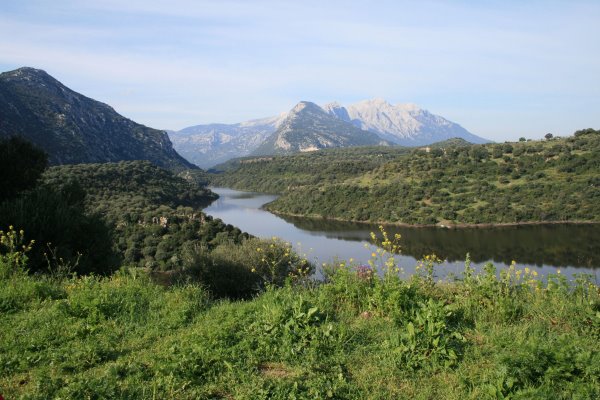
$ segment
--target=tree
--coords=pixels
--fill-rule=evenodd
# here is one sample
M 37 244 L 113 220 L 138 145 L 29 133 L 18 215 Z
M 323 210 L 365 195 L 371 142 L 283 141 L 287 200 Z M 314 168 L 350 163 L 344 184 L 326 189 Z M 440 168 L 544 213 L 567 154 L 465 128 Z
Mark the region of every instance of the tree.
M 520 137 L 519 140 L 519 142 L 525 142 L 526 140 L 526 138 L 524 137 Z
M 546 140 L 549 140 L 553 138 L 553 134 L 552 133 L 548 133 L 544 136 Z
M 41 150 L 26 140 L 20 137 L 15 136 L 7 139 L 0 140 L 0 188 L 0 202 L 14 197 L 21 192 L 34 187 L 37 183 L 39 178 L 47 166 L 47 155 Z

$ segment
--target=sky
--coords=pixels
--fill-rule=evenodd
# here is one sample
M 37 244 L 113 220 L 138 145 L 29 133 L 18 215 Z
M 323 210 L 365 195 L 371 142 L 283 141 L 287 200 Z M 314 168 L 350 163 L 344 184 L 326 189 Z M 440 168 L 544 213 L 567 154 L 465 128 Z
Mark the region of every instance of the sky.
M 232 123 L 275 115 L 290 109 L 302 99 L 322 104 L 335 101 L 344 105 L 379 96 L 392 103 L 412 103 L 460 124 L 474 134 L 496 141 L 515 140 L 522 136 L 537 139 L 549 132 L 563 137 L 581 128 L 600 127 L 600 1 L 543 1 L 481 0 L 477 1 L 327 0 L 278 1 L 226 0 L 204 1 L 180 0 L 158 1 L 145 0 L 1 0 L 0 5 L 0 72 L 27 66 L 43 69 L 73 90 L 112 106 L 122 115 L 154 128 L 178 130 L 188 126 L 215 122 Z

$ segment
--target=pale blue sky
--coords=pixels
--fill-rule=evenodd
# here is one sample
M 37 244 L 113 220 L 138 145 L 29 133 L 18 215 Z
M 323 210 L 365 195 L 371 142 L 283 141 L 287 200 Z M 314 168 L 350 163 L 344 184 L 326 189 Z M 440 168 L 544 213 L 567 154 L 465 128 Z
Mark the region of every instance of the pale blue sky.
M 563 136 L 581 128 L 600 126 L 600 1 L 350 1 L 273 1 L 109 0 L 102 1 L 50 0 L 46 1 L 6 0 L 0 1 L 0 71 L 8 71 L 25 65 L 43 69 L 74 90 L 111 105 L 121 114 L 154 128 L 173 129 L 209 122 L 235 122 L 273 115 L 287 110 L 302 99 L 321 104 L 335 100 L 343 104 L 380 96 L 393 103 L 411 102 L 459 123 L 475 134 L 498 141 L 515 139 L 521 136 L 539 138 L 548 132 Z

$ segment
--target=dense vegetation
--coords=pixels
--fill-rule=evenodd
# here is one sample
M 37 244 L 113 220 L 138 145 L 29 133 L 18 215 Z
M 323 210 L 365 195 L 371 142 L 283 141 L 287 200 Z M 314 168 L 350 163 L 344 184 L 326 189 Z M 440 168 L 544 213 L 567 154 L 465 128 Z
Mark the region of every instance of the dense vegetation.
M 563 221 L 587 221 L 600 222 L 600 132 L 590 129 L 575 132 L 572 137 L 512 143 L 439 147 L 413 150 L 407 154 L 394 154 L 392 149 L 378 157 L 376 148 L 360 153 L 343 150 L 260 160 L 246 160 L 216 176 L 213 183 L 242 189 L 281 193 L 281 197 L 266 207 L 270 210 L 286 214 L 336 218 L 347 220 L 412 224 L 484 224 Z
M 0 393 L 6 398 L 46 399 L 51 398 L 193 399 L 202 398 L 245 399 L 287 398 L 388 399 L 499 399 L 514 398 L 591 399 L 600 397 L 600 291 L 582 276 L 570 284 L 559 273 L 539 282 L 532 271 L 509 268 L 498 275 L 490 263 L 481 275 L 475 275 L 467 260 L 461 282 L 435 283 L 435 256 L 422 259 L 418 274 L 408 280 L 399 279 L 391 253 L 377 252 L 369 265 L 359 266 L 341 263 L 325 268 L 327 280 L 318 286 L 299 278 L 280 289 L 272 288 L 250 301 L 213 301 L 203 288 L 190 283 L 167 287 L 156 285 L 138 270 L 123 270 L 109 278 L 32 276 L 25 273 L 29 246 L 20 234 L 12 230 L 1 235 L 0 270 Z M 396 245 L 385 239 L 382 247 L 393 251 Z
M 14 172 L 5 181 L 4 201 L 0 201 L 0 230 L 7 232 L 14 227 L 27 232 L 27 237 L 37 243 L 28 254 L 28 271 L 63 275 L 110 274 L 121 266 L 142 267 L 152 272 L 154 278 L 168 284 L 180 280 L 199 282 L 216 297 L 249 297 L 267 284 L 281 284 L 287 274 L 300 271 L 307 274 L 312 268 L 308 262 L 292 252 L 289 245 L 278 240 L 258 240 L 219 220 L 214 220 L 199 209 L 214 200 L 217 196 L 194 182 L 201 178 L 192 170 L 186 180 L 145 161 L 73 165 L 50 168 L 39 178 L 46 165 L 44 153 L 21 139 L 0 140 L 0 166 L 3 172 Z M 274 258 L 286 265 L 276 274 L 271 271 Z M 264 253 L 257 253 L 256 248 L 265 248 Z M 22 167 L 15 171 L 13 164 Z
M 411 152 L 410 148 L 402 147 L 359 147 L 355 148 L 331 149 L 297 154 L 292 156 L 280 156 L 250 157 L 232 160 L 208 171 L 213 173 L 210 181 L 215 185 L 220 185 L 240 189 L 271 193 L 283 193 L 289 188 L 299 188 L 330 184 L 363 174 L 402 155 Z
M 36 185 L 40 175 L 47 167 L 47 155 L 29 142 L 19 137 L 12 137 L 8 139 L 0 141 L 0 182 L 2 182 L 2 189 L 0 192 L 0 202 L 14 197 L 21 192 L 32 188 Z
M 109 228 L 97 215 L 86 213 L 83 205 L 84 193 L 78 184 L 71 182 L 58 187 L 40 183 L 39 178 L 46 166 L 46 156 L 42 151 L 20 138 L 10 138 L 5 140 L 0 140 L 0 175 L 2 186 L 2 194 L 0 198 L 0 230 L 4 230 L 13 225 L 28 231 L 28 237 L 39 244 L 29 255 L 29 271 L 34 272 L 47 271 L 56 267 L 59 263 L 78 273 L 109 273 L 118 267 L 118 258 L 113 249 Z
M 88 164 L 54 167 L 44 173 L 44 180 L 48 186 L 58 187 L 74 180 L 86 189 L 85 205 L 88 213 L 101 216 L 112 229 L 116 251 L 121 257 L 121 265 L 144 268 L 152 271 L 152 276 L 167 284 L 180 280 L 191 280 L 203 284 L 215 296 L 240 297 L 252 295 L 267 282 L 281 283 L 287 273 L 313 268 L 306 261 L 292 252 L 288 244 L 275 239 L 269 240 L 254 239 L 237 228 L 202 213 L 200 208 L 217 198 L 213 193 L 148 162 L 136 161 L 107 164 Z M 275 258 L 286 265 L 279 274 L 269 273 L 269 266 Z M 265 252 L 258 254 L 256 248 L 266 248 Z

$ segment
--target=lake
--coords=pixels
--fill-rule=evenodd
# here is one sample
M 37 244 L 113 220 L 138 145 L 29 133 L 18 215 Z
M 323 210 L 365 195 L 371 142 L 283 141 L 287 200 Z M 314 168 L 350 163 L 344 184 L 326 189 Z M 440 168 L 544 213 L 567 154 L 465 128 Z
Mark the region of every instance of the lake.
M 437 227 L 421 228 L 386 226 L 386 230 L 391 237 L 398 232 L 401 236 L 402 255 L 395 257 L 407 276 L 413 273 L 418 260 L 425 255 L 434 253 L 444 261 L 436 270 L 439 278 L 460 274 L 463 270 L 465 257 L 468 252 L 475 268 L 479 269 L 487 262 L 492 262 L 499 268 L 508 266 L 514 259 L 520 269 L 527 267 L 543 275 L 559 271 L 569 277 L 576 273 L 585 273 L 595 275 L 596 283 L 600 282 L 600 225 L 528 225 L 507 227 L 450 229 Z M 210 188 L 221 197 L 203 211 L 255 236 L 268 238 L 275 236 L 292 243 L 296 251 L 319 265 L 336 259 L 345 260 L 353 259 L 355 263 L 366 264 L 374 248 L 370 243 L 370 232 L 379 232 L 378 225 L 296 217 L 279 216 L 261 209 L 263 205 L 274 200 L 278 196 L 259 193 L 244 192 L 226 188 Z

